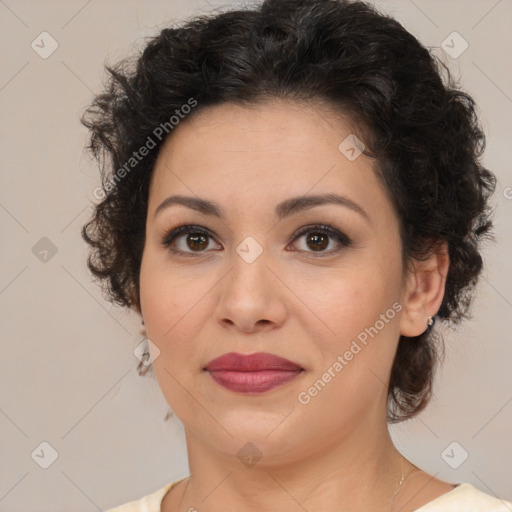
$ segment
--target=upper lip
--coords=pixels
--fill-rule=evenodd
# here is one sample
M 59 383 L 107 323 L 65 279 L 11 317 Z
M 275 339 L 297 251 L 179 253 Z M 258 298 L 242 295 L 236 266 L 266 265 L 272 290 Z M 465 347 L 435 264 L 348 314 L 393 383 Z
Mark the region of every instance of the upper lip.
M 230 371 L 244 371 L 281 370 L 291 371 L 304 370 L 301 366 L 291 361 L 273 354 L 261 352 L 247 355 L 239 353 L 232 352 L 220 356 L 209 362 L 205 367 L 206 370 L 211 371 L 225 370 Z

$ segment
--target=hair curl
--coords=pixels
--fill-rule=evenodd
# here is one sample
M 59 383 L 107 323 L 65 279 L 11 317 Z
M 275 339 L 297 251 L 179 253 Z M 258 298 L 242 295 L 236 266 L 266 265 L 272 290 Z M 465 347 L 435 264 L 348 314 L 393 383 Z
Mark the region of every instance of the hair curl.
M 257 7 L 197 17 L 152 36 L 140 55 L 128 58 L 113 66 L 105 65 L 109 75 L 104 92 L 96 97 L 80 120 L 91 131 L 88 149 L 100 163 L 104 198 L 94 207 L 94 214 L 82 230 L 82 236 L 91 247 L 87 266 L 102 283 L 110 301 L 140 311 L 139 274 L 144 243 L 149 184 L 159 149 L 166 137 L 112 188 L 113 175 L 147 142 L 147 137 L 194 97 L 198 104 L 190 116 L 209 106 L 225 103 L 254 104 L 267 99 L 322 100 L 341 113 L 346 113 L 367 132 L 366 146 L 373 156 L 399 217 L 403 253 L 407 260 L 425 258 L 433 249 L 432 241 L 447 242 L 450 261 L 444 298 L 436 317 L 455 324 L 466 316 L 483 263 L 479 248 L 483 239 L 491 237 L 489 197 L 495 189 L 495 176 L 478 162 L 485 148 L 485 137 L 479 125 L 473 99 L 456 85 L 448 70 L 398 22 L 366 3 L 341 0 L 268 0 Z M 401 335 L 391 373 L 388 394 L 388 421 L 396 422 L 413 417 L 426 406 L 431 396 L 433 378 L 439 355 L 439 333 L 431 329 L 412 339 Z

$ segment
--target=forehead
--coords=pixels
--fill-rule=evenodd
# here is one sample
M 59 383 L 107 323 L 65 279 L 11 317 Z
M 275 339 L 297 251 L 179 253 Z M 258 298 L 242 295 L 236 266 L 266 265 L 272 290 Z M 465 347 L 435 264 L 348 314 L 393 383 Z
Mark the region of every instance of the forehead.
M 321 104 L 305 104 L 285 102 L 274 102 L 248 106 L 224 104 L 208 108 L 179 124 L 165 142 L 160 151 L 153 175 L 150 199 L 150 210 L 171 193 L 193 195 L 209 198 L 231 207 L 252 205 L 253 209 L 280 202 L 288 197 L 314 193 L 321 194 L 333 192 L 351 196 L 355 201 L 369 202 L 369 210 L 374 209 L 376 214 L 385 215 L 386 194 L 374 171 L 374 160 L 362 154 L 353 159 L 354 153 L 346 153 L 347 147 L 362 136 L 353 122 L 348 117 L 336 116 Z
M 244 105 L 228 103 L 208 107 L 183 120 L 164 143 L 163 152 L 184 153 L 187 148 L 180 146 L 185 138 L 188 145 L 192 144 L 196 147 L 206 144 L 210 152 L 214 150 L 243 152 L 251 156 L 255 153 L 289 151 L 296 153 L 311 154 L 311 150 L 322 151 L 329 149 L 335 153 L 338 149 L 340 136 L 345 137 L 356 132 L 357 127 L 348 116 L 338 114 L 334 117 L 334 111 L 322 102 L 294 102 L 286 100 L 274 100 L 256 104 Z

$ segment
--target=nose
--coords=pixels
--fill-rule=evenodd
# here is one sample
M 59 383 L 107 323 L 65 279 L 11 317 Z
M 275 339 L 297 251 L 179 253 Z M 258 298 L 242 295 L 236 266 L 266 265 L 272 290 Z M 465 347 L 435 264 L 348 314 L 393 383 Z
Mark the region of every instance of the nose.
M 270 330 L 282 325 L 285 320 L 287 312 L 284 298 L 285 288 L 269 267 L 267 259 L 262 255 L 252 262 L 248 263 L 236 253 L 233 259 L 233 267 L 226 277 L 221 281 L 222 285 L 218 302 L 214 314 L 216 319 L 223 327 L 241 331 L 247 333 Z

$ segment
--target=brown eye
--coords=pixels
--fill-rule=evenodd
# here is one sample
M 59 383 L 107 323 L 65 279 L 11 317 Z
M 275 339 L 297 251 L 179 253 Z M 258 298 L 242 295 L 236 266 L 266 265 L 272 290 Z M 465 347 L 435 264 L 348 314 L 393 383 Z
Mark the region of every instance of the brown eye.
M 310 235 L 306 238 L 306 242 L 311 249 L 315 251 L 322 251 L 328 246 L 329 242 L 328 236 L 324 234 L 320 233 L 315 233 Z
M 219 245 L 214 243 L 214 239 L 210 233 L 196 226 L 184 225 L 176 228 L 167 233 L 163 238 L 161 243 L 164 247 L 168 248 L 171 252 L 188 255 L 207 253 L 211 250 L 218 250 L 222 248 Z
M 187 245 L 191 250 L 196 251 L 200 251 L 206 249 L 209 242 L 208 237 L 209 236 L 201 233 L 192 233 L 194 234 L 189 234 L 186 238 Z
M 326 225 L 315 225 L 311 226 L 306 226 L 300 229 L 295 235 L 293 240 L 299 247 L 298 251 L 318 256 L 330 256 L 351 245 L 351 240 L 345 234 L 334 228 Z

